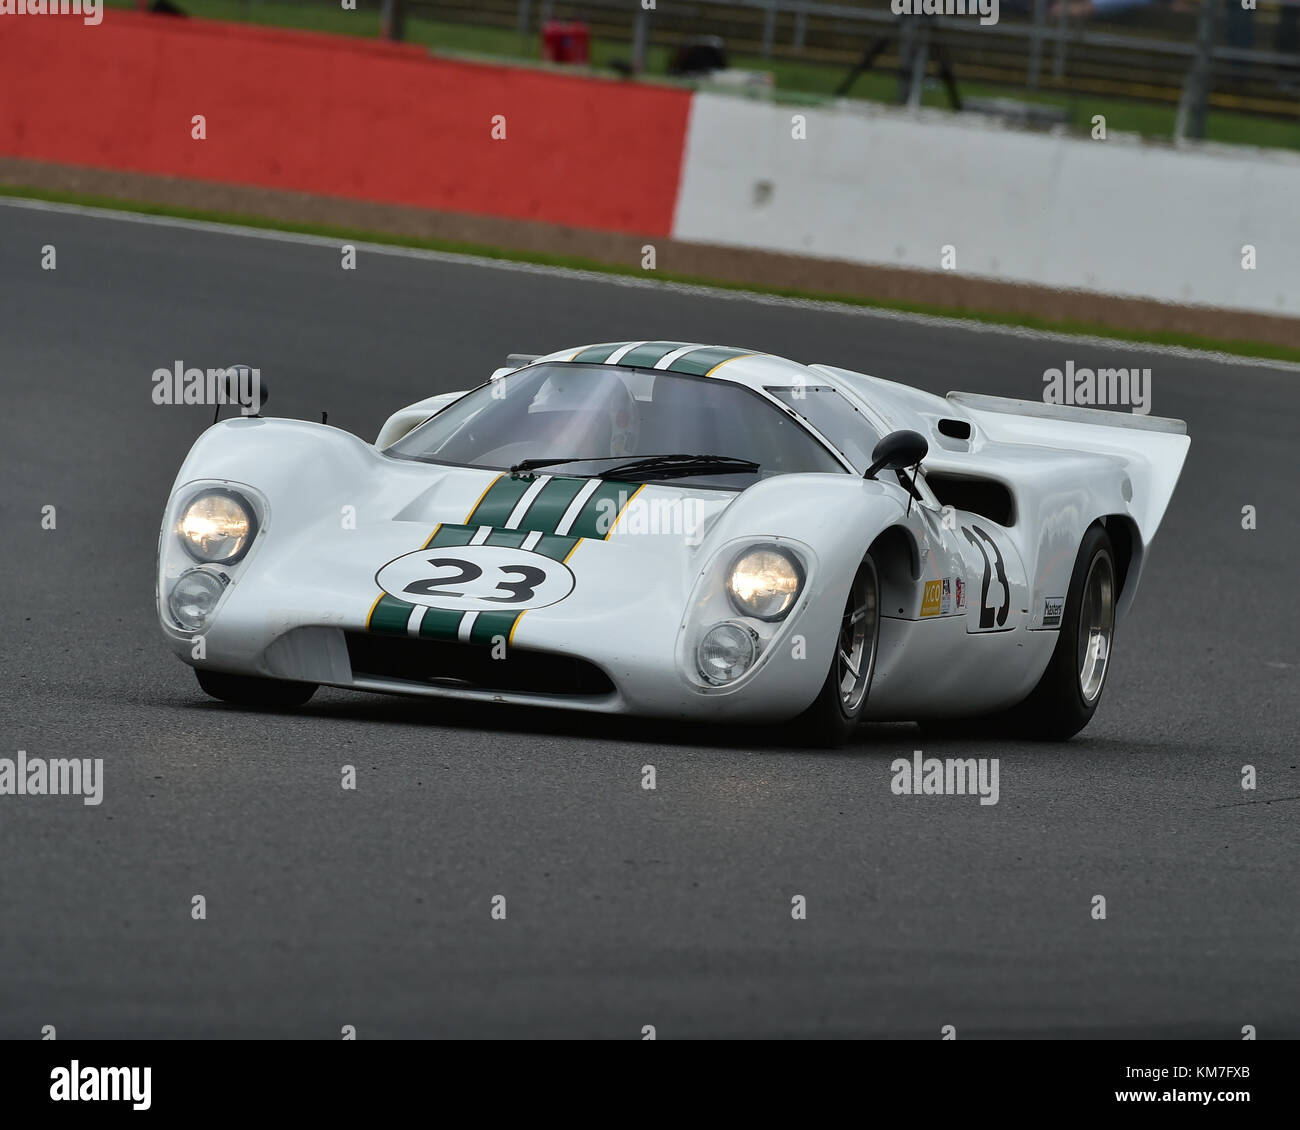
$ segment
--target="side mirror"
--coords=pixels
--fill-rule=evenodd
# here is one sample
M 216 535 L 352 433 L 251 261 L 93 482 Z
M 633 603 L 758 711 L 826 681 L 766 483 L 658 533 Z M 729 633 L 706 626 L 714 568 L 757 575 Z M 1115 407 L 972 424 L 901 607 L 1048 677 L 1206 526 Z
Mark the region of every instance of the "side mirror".
M 227 403 L 238 404 L 241 409 L 252 408 L 254 414 L 260 413 L 261 405 L 269 400 L 269 388 L 259 369 L 239 364 L 227 367 Z
M 865 473 L 864 478 L 870 480 L 882 469 L 899 470 L 919 464 L 925 457 L 928 452 L 928 440 L 918 432 L 910 430 L 897 430 L 883 437 L 875 447 L 872 454 L 873 462 Z
M 260 416 L 262 406 L 269 398 L 269 389 L 258 368 L 254 368 L 241 364 L 226 367 L 223 389 L 225 401 L 218 400 L 214 411 L 213 424 L 219 419 L 223 404 L 239 405 L 242 414 L 246 416 Z

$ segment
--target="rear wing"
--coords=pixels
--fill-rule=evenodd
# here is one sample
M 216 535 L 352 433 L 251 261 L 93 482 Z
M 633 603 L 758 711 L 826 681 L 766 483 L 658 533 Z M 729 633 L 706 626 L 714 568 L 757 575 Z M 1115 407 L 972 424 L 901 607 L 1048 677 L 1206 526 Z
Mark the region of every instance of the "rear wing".
M 1191 442 L 1183 420 L 950 391 L 946 399 L 979 428 L 991 442 L 1046 447 L 1061 450 L 1086 452 L 1112 456 L 1124 465 L 1132 485 L 1132 511 L 1144 543 L 1149 543 L 1157 530 L 1175 488 Z
M 1180 419 L 1114 412 L 1094 408 L 1054 404 L 973 393 L 949 392 L 946 399 L 970 410 L 1041 418 L 1065 420 L 1109 427 L 1120 427 L 1187 435 L 1186 422 Z

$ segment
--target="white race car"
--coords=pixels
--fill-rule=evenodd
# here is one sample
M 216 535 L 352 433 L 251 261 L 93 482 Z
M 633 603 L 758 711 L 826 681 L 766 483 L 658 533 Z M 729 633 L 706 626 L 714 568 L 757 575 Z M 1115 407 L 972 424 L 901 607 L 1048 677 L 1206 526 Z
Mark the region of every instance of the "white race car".
M 667 342 L 622 342 L 517 358 L 473 391 L 437 395 L 396 412 L 373 443 L 325 424 L 247 415 L 217 423 L 198 438 L 178 474 L 161 527 L 157 608 L 164 635 L 210 696 L 255 707 L 302 705 L 320 684 L 367 691 L 734 723 L 794 722 L 796 736 L 812 745 L 844 742 L 859 720 L 940 720 L 991 716 L 1025 734 L 1064 739 L 1088 723 L 1103 694 L 1117 619 L 1132 604 L 1148 549 L 1179 477 L 1190 441 L 1182 421 L 954 392 L 943 398 L 867 375 L 736 349 Z

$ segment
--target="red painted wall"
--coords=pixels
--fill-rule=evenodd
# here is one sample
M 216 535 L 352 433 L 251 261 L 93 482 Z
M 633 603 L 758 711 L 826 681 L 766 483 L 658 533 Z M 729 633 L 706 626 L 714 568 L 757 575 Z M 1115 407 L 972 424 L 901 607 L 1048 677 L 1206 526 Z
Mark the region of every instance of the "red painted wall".
M 3 155 L 273 188 L 652 235 L 671 232 L 690 101 L 687 92 L 508 67 L 434 60 L 422 48 L 105 9 L 102 25 L 86 27 L 78 17 L 10 16 L 0 26 L 0 151 Z M 191 140 L 191 117 L 206 115 L 207 140 Z M 506 115 L 506 141 L 491 139 L 492 116 Z

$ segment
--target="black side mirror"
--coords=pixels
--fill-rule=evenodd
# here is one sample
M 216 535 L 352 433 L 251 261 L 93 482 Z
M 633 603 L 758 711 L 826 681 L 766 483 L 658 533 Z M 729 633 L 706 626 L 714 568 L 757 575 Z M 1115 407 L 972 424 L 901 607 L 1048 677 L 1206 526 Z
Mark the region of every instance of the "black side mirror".
M 228 403 L 237 404 L 242 408 L 254 408 L 255 414 L 260 413 L 260 406 L 269 400 L 269 388 L 259 370 L 241 364 L 227 367 L 227 391 Z
M 240 364 L 227 366 L 223 389 L 225 394 L 225 404 L 238 404 L 241 409 L 252 408 L 253 412 L 244 415 L 260 416 L 261 407 L 269 398 L 269 389 L 259 370 Z M 213 423 L 219 418 L 223 402 L 218 400 L 214 414 Z
M 928 452 L 928 440 L 918 432 L 910 430 L 897 430 L 883 437 L 875 447 L 872 454 L 873 462 L 865 473 L 864 478 L 870 480 L 882 469 L 899 470 L 919 464 L 925 457 Z

